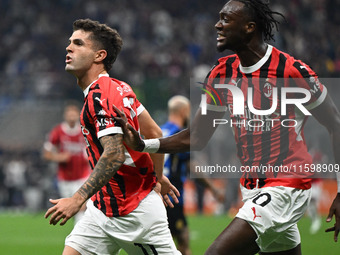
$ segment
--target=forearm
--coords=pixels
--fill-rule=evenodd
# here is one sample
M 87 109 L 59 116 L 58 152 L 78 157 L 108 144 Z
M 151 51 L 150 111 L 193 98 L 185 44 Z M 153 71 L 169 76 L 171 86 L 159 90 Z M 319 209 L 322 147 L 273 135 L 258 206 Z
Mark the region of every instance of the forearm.
M 156 175 L 157 179 L 160 180 L 163 175 L 164 161 L 164 154 L 161 154 L 151 153 L 150 156 L 153 162 L 154 168 Z
M 165 138 L 161 138 L 160 141 L 160 146 L 158 150 L 158 153 L 176 153 L 185 152 L 190 150 L 190 129 L 185 129 L 173 135 Z
M 340 165 L 340 114 L 338 110 L 333 101 L 328 94 L 323 103 L 319 106 L 311 111 L 313 115 L 320 123 L 326 127 L 330 135 L 333 151 L 335 163 L 336 164 Z M 338 189 L 338 193 L 340 193 L 340 175 L 337 173 Z
M 340 165 L 340 130 L 335 130 L 335 131 L 331 133 L 332 142 L 333 146 L 333 150 L 334 154 L 335 164 L 336 164 Z M 338 189 L 338 193 L 340 193 L 340 172 L 338 172 L 337 174 L 336 172 L 337 185 Z
M 88 179 L 85 182 L 79 189 L 76 193 L 81 196 L 84 202 L 92 196 L 108 183 L 111 178 L 115 175 L 125 160 L 124 147 L 122 143 L 122 135 L 116 135 L 114 136 L 105 136 L 99 141 L 103 144 L 104 150 L 96 165 Z
M 120 167 L 124 161 L 120 160 L 113 160 L 109 158 L 111 157 L 104 155 L 102 155 L 93 171 L 89 177 L 85 182 L 79 189 L 76 193 L 79 193 L 84 200 L 84 202 L 89 198 L 92 196 L 108 183 L 111 178 L 113 177 Z
M 43 154 L 43 158 L 46 160 L 58 163 L 63 162 L 65 162 L 67 158 L 67 153 L 51 152 L 53 151 L 44 150 Z
M 155 140 L 151 141 L 144 141 L 145 145 L 144 144 L 140 144 L 141 150 L 149 151 L 149 148 L 152 152 L 163 153 L 174 153 L 190 151 L 195 151 L 202 150 L 206 145 L 212 136 L 216 129 L 212 124 L 214 119 L 220 118 L 225 114 L 222 112 L 210 112 L 206 115 L 201 115 L 200 111 L 198 111 L 192 123 L 190 128 L 185 129 L 180 132 L 173 135 L 165 138 L 159 139 L 159 142 Z
M 187 129 L 184 130 L 171 136 L 164 138 L 148 139 L 144 140 L 140 140 L 140 142 L 137 150 L 139 151 L 151 153 L 176 153 L 188 151 L 190 150 L 190 131 Z
M 140 131 L 143 136 L 147 139 L 161 138 L 163 135 L 162 130 L 152 118 L 146 109 L 139 115 L 138 114 L 138 119 L 140 126 Z M 153 162 L 155 172 L 158 179 L 162 177 L 163 173 L 164 161 L 164 155 L 160 154 L 151 153 L 150 156 Z

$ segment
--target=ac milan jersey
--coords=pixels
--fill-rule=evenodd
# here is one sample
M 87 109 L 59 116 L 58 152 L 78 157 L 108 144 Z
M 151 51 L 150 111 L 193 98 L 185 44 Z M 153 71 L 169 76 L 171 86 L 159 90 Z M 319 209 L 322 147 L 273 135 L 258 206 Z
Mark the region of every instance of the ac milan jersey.
M 303 127 L 307 117 L 293 104 L 287 104 L 286 113 L 282 115 L 281 102 L 281 91 L 285 88 L 303 88 L 310 92 L 310 99 L 303 106 L 309 110 L 315 108 L 323 102 L 327 94 L 326 89 L 319 81 L 317 76 L 308 65 L 269 45 L 266 54 L 258 63 L 249 67 L 243 67 L 237 55 L 232 55 L 221 58 L 211 70 L 207 76 L 206 89 L 217 93 L 220 104 L 215 103 L 207 94 L 207 109 L 215 111 L 230 111 L 230 119 L 236 143 L 238 156 L 243 166 L 247 166 L 251 171 L 243 173 L 241 184 L 247 188 L 271 186 L 284 186 L 305 189 L 310 188 L 311 174 L 304 170 L 303 165 L 312 163 L 312 159 L 307 150 L 304 138 Z M 230 90 L 215 89 L 216 84 L 226 84 L 235 86 L 243 92 L 244 98 L 244 114 L 233 115 L 233 95 Z M 270 109 L 274 101 L 274 95 L 277 99 L 277 106 L 275 111 L 268 115 L 255 115 L 249 108 L 250 103 L 255 110 L 265 110 Z M 261 172 L 263 166 L 271 166 L 281 170 L 274 172 Z M 289 99 L 303 95 L 290 93 L 286 96 Z M 277 89 L 277 94 L 273 95 L 275 88 Z M 289 170 L 289 175 L 285 171 Z
M 57 175 L 59 180 L 70 181 L 81 179 L 88 177 L 90 172 L 90 168 L 87 159 L 85 151 L 85 146 L 84 139 L 82 134 L 80 125 L 79 124 L 73 128 L 69 127 L 67 123 L 62 123 L 53 128 L 49 135 L 48 141 L 44 145 L 45 149 L 49 150 L 49 151 L 53 150 L 53 147 L 60 152 L 67 152 L 71 154 L 71 156 L 68 162 L 59 163 Z
M 114 118 L 117 114 L 113 111 L 112 104 L 120 109 L 123 108 L 130 124 L 137 130 L 139 130 L 139 125 L 137 117 L 144 109 L 129 85 L 121 81 L 108 77 L 108 75 L 100 75 L 98 80 L 94 82 L 84 91 L 85 99 L 84 105 L 81 114 L 81 120 L 82 130 L 87 146 L 87 153 L 91 168 L 94 169 L 103 151 L 99 139 L 105 135 L 123 134 L 122 130 Z M 135 209 L 143 198 L 147 196 L 154 186 L 156 182 L 152 162 L 149 154 L 133 151 L 125 145 L 125 161 L 110 181 L 95 194 L 92 198 L 96 207 L 109 217 L 114 217 L 126 215 Z

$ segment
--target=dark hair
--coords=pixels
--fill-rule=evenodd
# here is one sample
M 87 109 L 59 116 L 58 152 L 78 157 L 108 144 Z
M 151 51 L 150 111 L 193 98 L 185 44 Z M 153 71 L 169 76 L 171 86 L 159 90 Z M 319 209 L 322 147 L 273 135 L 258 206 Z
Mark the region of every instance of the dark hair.
M 71 107 L 75 107 L 76 108 L 80 111 L 81 107 L 81 103 L 75 100 L 71 100 L 73 99 L 69 100 L 68 100 L 64 102 L 64 109 Z
M 77 19 L 73 24 L 73 31 L 79 30 L 83 30 L 87 32 L 92 32 L 91 39 L 96 42 L 98 49 L 102 49 L 106 50 L 107 54 L 106 58 L 103 61 L 104 66 L 106 71 L 109 71 L 112 67 L 112 66 L 121 50 L 123 44 L 122 39 L 119 34 L 116 30 L 111 28 L 105 24 L 101 24 L 97 21 L 95 21 L 88 19 Z
M 272 39 L 273 41 L 274 39 L 274 35 L 273 30 L 274 26 L 278 32 L 278 25 L 281 23 L 273 17 L 276 15 L 281 16 L 285 21 L 285 18 L 281 13 L 277 12 L 271 10 L 269 6 L 269 0 L 236 0 L 236 1 L 244 3 L 245 7 L 248 11 L 248 13 L 251 19 L 253 19 L 256 23 L 260 31 L 262 31 L 264 38 L 264 40 L 268 41 Z

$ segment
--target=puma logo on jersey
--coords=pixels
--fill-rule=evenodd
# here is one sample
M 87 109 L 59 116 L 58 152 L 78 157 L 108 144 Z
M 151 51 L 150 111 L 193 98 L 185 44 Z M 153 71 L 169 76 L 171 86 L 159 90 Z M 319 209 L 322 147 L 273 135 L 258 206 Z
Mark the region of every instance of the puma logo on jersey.
M 257 217 L 262 217 L 260 215 L 256 215 L 256 211 L 255 207 L 250 208 L 252 209 L 254 216 L 253 220 L 254 222 Z
M 96 97 L 94 99 L 99 102 L 100 102 L 101 106 L 102 104 L 106 99 L 101 100 L 100 98 Z

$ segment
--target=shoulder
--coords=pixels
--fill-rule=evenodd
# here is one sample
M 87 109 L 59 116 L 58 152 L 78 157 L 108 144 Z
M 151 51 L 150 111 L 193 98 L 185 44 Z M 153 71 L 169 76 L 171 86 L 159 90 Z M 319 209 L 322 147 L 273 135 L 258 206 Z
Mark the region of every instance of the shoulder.
M 57 124 L 59 125 L 54 126 L 51 130 L 49 134 L 49 136 L 48 136 L 50 141 L 52 140 L 54 141 L 59 140 L 63 133 L 61 126 L 61 124 Z
M 234 61 L 238 61 L 238 56 L 235 54 L 231 54 L 233 55 L 229 55 L 224 57 L 219 58 L 217 62 L 220 64 L 218 65 L 221 65 L 233 62 Z
M 226 71 L 226 69 L 236 67 L 239 65 L 239 59 L 237 55 L 236 54 L 232 54 L 218 59 L 214 65 L 212 67 L 209 72 L 207 76 L 207 78 L 215 78 L 220 74 Z
M 130 85 L 127 83 L 123 81 L 113 78 L 111 78 L 111 81 L 114 87 L 115 85 L 117 89 L 120 93 L 121 94 L 125 94 L 134 95 L 134 93 Z
M 108 89 L 113 86 L 116 87 L 118 86 L 114 79 L 107 76 L 102 76 L 104 77 L 100 77 L 97 81 L 96 80 L 90 88 L 89 91 L 89 93 L 93 92 L 104 91 Z
M 287 75 L 288 76 L 294 78 L 305 78 L 316 75 L 312 68 L 301 60 L 296 58 L 293 56 L 274 47 L 273 48 L 272 56 L 275 57 L 279 58 L 279 63 L 280 61 L 283 65 L 284 64 Z
M 53 134 L 60 133 L 62 130 L 62 123 L 60 123 L 56 125 L 52 128 L 51 133 L 55 133 Z
M 163 125 L 161 127 L 163 134 L 164 137 L 166 137 L 174 134 L 179 132 L 181 130 L 177 125 L 173 123 L 168 121 L 169 122 L 167 122 Z
M 89 95 L 91 94 L 95 94 L 99 93 L 104 95 L 108 97 L 114 96 L 129 97 L 135 97 L 135 95 L 130 85 L 123 81 L 121 81 L 117 79 L 105 76 L 100 78 L 90 87 L 89 91 Z

